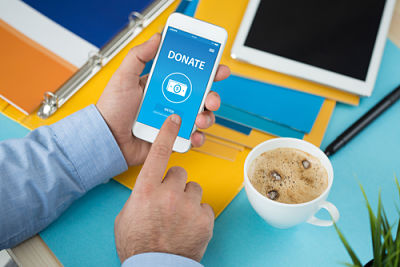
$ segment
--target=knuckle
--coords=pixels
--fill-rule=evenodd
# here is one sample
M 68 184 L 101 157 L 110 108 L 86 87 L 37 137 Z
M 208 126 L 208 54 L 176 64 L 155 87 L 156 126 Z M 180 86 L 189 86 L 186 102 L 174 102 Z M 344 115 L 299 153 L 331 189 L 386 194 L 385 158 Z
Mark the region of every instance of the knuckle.
M 166 190 L 165 192 L 164 190 L 162 197 L 160 198 L 161 204 L 161 205 L 165 207 L 166 211 L 169 213 L 174 213 L 176 209 L 178 200 L 178 197 L 176 193 L 170 190 Z
M 163 202 L 168 204 L 168 205 L 176 203 L 177 199 L 177 197 L 176 193 L 171 190 L 165 190 L 163 193 Z
M 163 144 L 154 144 L 152 150 L 153 153 L 152 153 L 154 157 L 159 158 L 164 158 L 168 157 L 171 150 L 167 145 Z M 155 165 L 154 167 L 156 167 Z
M 199 220 L 199 224 L 200 224 L 199 228 L 204 232 L 212 232 L 213 228 L 213 219 L 212 219 L 207 215 L 203 214 Z
M 206 203 L 202 203 L 201 206 L 202 206 L 204 211 L 212 221 L 214 220 L 215 216 L 214 210 L 213 209 L 210 205 Z

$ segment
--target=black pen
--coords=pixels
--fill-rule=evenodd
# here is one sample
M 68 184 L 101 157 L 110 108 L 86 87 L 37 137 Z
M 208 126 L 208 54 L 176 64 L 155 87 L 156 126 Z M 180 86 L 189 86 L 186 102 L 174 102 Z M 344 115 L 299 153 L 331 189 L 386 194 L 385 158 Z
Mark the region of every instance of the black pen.
M 386 110 L 400 98 L 400 86 L 399 86 L 387 95 L 377 104 L 358 120 L 354 123 L 338 137 L 326 148 L 325 153 L 328 156 L 332 155 L 348 142 L 361 131 L 367 126 L 373 122 L 376 118 Z

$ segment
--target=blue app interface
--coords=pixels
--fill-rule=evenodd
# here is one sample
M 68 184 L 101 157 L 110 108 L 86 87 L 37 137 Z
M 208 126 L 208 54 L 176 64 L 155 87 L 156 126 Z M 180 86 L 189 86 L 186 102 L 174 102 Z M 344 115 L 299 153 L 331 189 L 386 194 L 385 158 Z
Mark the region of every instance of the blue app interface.
M 138 121 L 144 124 L 160 129 L 166 118 L 172 114 L 178 114 L 182 119 L 182 123 L 178 136 L 189 139 L 200 106 L 217 56 L 220 48 L 220 43 L 215 42 L 187 32 L 172 27 L 168 27 L 163 44 L 160 51 L 140 112 L 138 116 Z

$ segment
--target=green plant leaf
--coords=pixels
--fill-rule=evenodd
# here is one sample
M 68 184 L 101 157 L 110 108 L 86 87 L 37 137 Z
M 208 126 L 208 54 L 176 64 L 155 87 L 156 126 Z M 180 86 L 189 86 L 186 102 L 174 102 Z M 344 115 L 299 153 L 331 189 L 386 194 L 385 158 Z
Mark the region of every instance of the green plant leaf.
M 334 225 L 334 226 L 339 236 L 349 255 L 352 260 L 354 265 L 349 265 L 345 264 L 348 266 L 357 266 L 361 267 L 363 266 L 361 263 L 361 262 L 351 247 L 342 233 L 337 226 L 335 222 Z
M 380 232 L 381 226 L 377 223 L 377 218 L 374 214 L 363 187 L 360 183 L 359 185 L 365 200 L 368 211 L 370 224 L 371 234 L 372 246 L 373 248 L 374 266 L 378 267 L 381 266 L 381 256 L 380 252 L 381 244 L 381 237 Z M 378 205 L 378 210 L 379 208 L 379 203 Z
M 395 264 L 397 263 L 395 262 L 391 263 L 392 259 L 396 257 L 397 258 L 399 257 L 400 253 L 400 249 L 398 249 L 398 250 L 392 253 L 393 254 L 388 254 L 388 256 L 383 262 L 384 266 L 399 266 Z
M 396 238 L 395 242 L 396 246 L 396 251 L 400 251 L 400 242 L 398 242 L 399 233 L 400 227 L 400 219 L 398 222 Z M 400 264 L 400 256 L 398 253 L 396 257 L 394 260 L 394 266 L 399 266 Z
M 382 203 L 381 194 L 381 190 L 379 194 L 377 210 L 376 216 L 373 211 L 364 189 L 359 182 L 359 185 L 366 203 L 370 223 L 371 237 L 374 258 L 373 265 L 375 267 L 400 267 L 400 218 L 397 223 L 396 234 L 395 238 L 393 235 L 395 227 L 395 224 L 390 224 L 388 217 Z M 333 224 L 345 248 L 353 262 L 353 264 L 347 263 L 344 265 L 349 266 L 363 266 L 356 254 L 347 241 L 344 236 L 335 223 Z M 400 183 L 395 175 L 395 181 L 400 198 Z M 396 207 L 400 217 L 400 212 L 396 205 Z
M 387 215 L 383 207 L 382 207 L 381 211 L 382 215 L 382 225 L 383 231 L 382 235 L 384 238 L 382 253 L 382 258 L 387 257 L 385 256 L 395 252 L 397 248 L 396 249 L 395 243 L 393 240 L 392 229 L 394 228 L 394 224 L 392 225 L 389 224 L 389 219 L 388 221 Z M 386 255 L 385 253 L 385 248 L 386 250 Z
M 383 263 L 384 266 L 388 266 L 387 263 L 389 257 L 387 257 L 387 255 L 391 255 L 396 252 L 396 251 L 393 246 L 389 246 L 390 242 L 389 240 L 392 240 L 392 234 L 390 228 L 389 230 L 384 237 L 383 244 L 381 248 L 381 255 L 382 255 L 381 259 Z
M 376 218 L 376 237 L 375 242 L 377 242 L 373 244 L 375 248 L 374 251 L 374 263 L 376 259 L 378 261 L 377 266 L 382 266 L 383 259 L 385 258 L 386 251 L 386 247 L 384 246 L 384 242 L 382 245 L 382 234 L 383 236 L 382 229 L 382 224 L 383 226 L 382 219 L 382 210 L 381 195 L 381 191 L 379 191 L 378 202 L 378 206 Z

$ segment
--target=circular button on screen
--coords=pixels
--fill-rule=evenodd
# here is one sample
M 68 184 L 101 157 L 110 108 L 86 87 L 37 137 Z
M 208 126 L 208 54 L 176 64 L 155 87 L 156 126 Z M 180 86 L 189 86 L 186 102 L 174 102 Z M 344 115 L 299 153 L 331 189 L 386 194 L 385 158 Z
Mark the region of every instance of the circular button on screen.
M 167 76 L 163 81 L 162 86 L 162 92 L 164 96 L 169 102 L 176 103 L 182 103 L 186 101 L 190 97 L 192 90 L 192 85 L 190 80 L 185 74 L 176 72 L 177 73 L 172 73 Z

